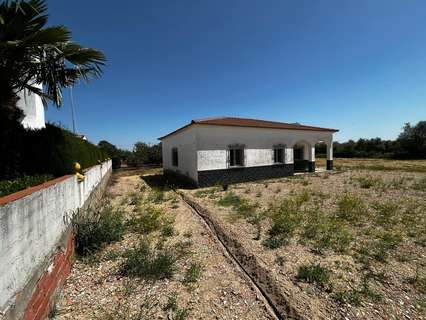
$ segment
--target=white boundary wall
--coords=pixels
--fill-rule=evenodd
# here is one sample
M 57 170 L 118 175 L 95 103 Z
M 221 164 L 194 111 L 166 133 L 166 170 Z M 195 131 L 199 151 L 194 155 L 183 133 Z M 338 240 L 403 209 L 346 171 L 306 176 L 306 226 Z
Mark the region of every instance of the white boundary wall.
M 74 175 L 45 188 L 34 192 L 24 197 L 0 206 L 0 318 L 15 301 L 16 297 L 25 286 L 31 278 L 56 249 L 58 243 L 69 227 L 70 218 L 76 211 L 84 205 L 93 191 L 112 171 L 112 162 L 110 160 L 92 167 L 85 172 L 85 178 L 84 182 L 78 182 Z

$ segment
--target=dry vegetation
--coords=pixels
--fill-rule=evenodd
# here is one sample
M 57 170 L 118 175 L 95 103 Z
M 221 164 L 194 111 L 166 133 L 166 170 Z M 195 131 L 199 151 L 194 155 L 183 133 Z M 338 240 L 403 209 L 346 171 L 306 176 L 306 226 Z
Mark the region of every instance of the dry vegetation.
M 154 187 L 152 181 L 158 180 L 158 169 L 147 171 L 123 171 L 115 174 L 104 203 L 98 209 L 86 212 L 74 221 L 78 257 L 63 292 L 63 297 L 51 315 L 58 319 L 129 319 L 133 320 L 152 319 L 271 319 L 263 303 L 235 266 L 230 262 L 200 219 L 191 211 L 175 193 L 163 187 Z
M 185 192 L 205 207 L 223 223 L 230 232 L 272 272 L 283 290 L 290 293 L 294 303 L 307 318 L 392 319 L 426 319 L 426 161 L 404 161 L 337 159 L 335 163 L 337 169 L 332 175 L 327 172 L 232 186 L 226 191 L 216 187 Z

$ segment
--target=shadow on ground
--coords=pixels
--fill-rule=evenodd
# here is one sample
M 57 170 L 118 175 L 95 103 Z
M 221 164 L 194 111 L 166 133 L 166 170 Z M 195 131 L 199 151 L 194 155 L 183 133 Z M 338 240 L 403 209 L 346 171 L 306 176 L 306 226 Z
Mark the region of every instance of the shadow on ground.
M 192 185 L 188 182 L 177 178 L 167 176 L 167 177 L 161 173 L 162 174 L 142 175 L 141 174 L 141 179 L 145 181 L 151 188 L 162 189 L 166 189 L 170 188 L 175 189 L 195 189 L 194 185 Z

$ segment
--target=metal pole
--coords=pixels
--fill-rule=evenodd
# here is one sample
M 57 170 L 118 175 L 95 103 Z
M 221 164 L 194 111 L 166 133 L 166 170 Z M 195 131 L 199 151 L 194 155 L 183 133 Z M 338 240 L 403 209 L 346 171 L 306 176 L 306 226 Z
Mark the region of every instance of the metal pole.
M 71 85 L 70 90 L 71 107 L 72 115 L 72 125 L 74 135 L 76 133 L 75 118 L 74 102 L 73 95 L 73 88 Z

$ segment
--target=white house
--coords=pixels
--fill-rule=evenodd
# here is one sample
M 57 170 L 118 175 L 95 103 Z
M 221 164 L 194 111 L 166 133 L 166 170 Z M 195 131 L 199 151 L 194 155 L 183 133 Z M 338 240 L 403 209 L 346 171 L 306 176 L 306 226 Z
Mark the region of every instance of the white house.
M 18 94 L 19 99 L 17 103 L 17 107 L 23 111 L 23 117 L 21 123 L 25 128 L 34 129 L 39 129 L 45 127 L 45 114 L 44 108 L 41 97 L 38 95 L 30 92 L 26 89 L 19 91 Z M 42 88 L 41 83 L 38 87 Z
M 294 124 L 251 119 L 225 117 L 196 120 L 160 138 L 162 145 L 163 168 L 166 175 L 174 175 L 185 176 L 198 186 L 204 186 L 235 183 L 260 179 L 274 178 L 292 175 L 299 171 L 315 171 L 315 144 L 321 142 L 327 145 L 327 170 L 332 170 L 333 164 L 333 134 L 339 130 Z

